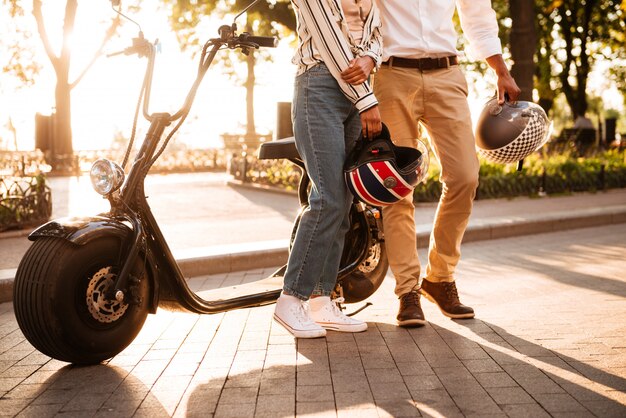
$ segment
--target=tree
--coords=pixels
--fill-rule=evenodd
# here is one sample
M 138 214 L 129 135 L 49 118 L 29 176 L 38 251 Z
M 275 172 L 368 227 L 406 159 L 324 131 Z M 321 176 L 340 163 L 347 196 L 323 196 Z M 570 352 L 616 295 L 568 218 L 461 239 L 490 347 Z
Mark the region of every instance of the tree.
M 521 89 L 520 100 L 532 101 L 534 83 L 533 79 L 535 63 L 534 60 L 536 40 L 535 17 L 534 0 L 509 0 L 510 13 L 512 21 L 510 40 L 510 48 L 513 64 L 511 71 L 512 75 Z
M 588 109 L 587 88 L 588 77 L 597 59 L 617 60 L 626 58 L 626 38 L 624 34 L 626 29 L 626 4 L 621 0 L 544 0 L 536 2 L 540 37 L 538 60 L 540 69 L 538 75 L 540 84 L 548 85 L 553 80 L 552 87 L 556 84 L 564 94 L 571 109 L 574 120 L 580 116 L 584 117 Z
M 36 21 L 38 32 L 46 53 L 52 65 L 56 75 L 54 127 L 51 147 L 52 151 L 52 165 L 57 168 L 68 163 L 67 158 L 72 158 L 73 154 L 71 122 L 71 92 L 77 85 L 91 67 L 102 54 L 104 47 L 115 33 L 120 23 L 119 17 L 115 16 L 112 20 L 102 39 L 100 45 L 89 62 L 74 80 L 70 80 L 70 68 L 72 53 L 70 42 L 70 37 L 73 31 L 78 7 L 78 0 L 67 0 L 65 7 L 62 44 L 59 52 L 57 55 L 48 35 L 44 17 L 42 0 L 33 0 L 33 15 Z
M 203 17 L 216 13 L 222 16 L 228 13 L 238 13 L 251 3 L 251 0 L 236 0 L 228 2 L 223 0 L 163 0 L 170 8 L 170 20 L 172 28 L 176 31 L 179 41 L 184 48 L 198 45 L 197 28 Z M 261 36 L 276 36 L 282 33 L 295 31 L 296 27 L 295 17 L 288 0 L 277 0 L 270 2 L 262 0 L 246 12 L 245 23 L 243 30 Z M 247 74 L 244 84 L 246 91 L 246 137 L 256 137 L 256 130 L 254 112 L 255 63 L 257 58 L 257 53 L 252 51 L 245 58 Z
M 51 41 L 46 24 L 44 5 L 42 0 L 32 0 L 32 15 L 35 20 L 38 34 L 46 54 L 54 70 L 56 78 L 55 95 L 55 111 L 52 136 L 50 145 L 51 153 L 51 165 L 56 169 L 71 161 L 73 153 L 71 122 L 71 92 L 78 84 L 102 53 L 104 47 L 114 34 L 120 22 L 119 18 L 113 17 L 104 34 L 100 44 L 90 60 L 74 80 L 70 80 L 70 68 L 72 53 L 70 39 L 74 29 L 78 7 L 78 0 L 67 0 L 64 9 L 62 32 L 62 41 L 57 53 L 55 47 Z M 17 41 L 9 46 L 8 50 L 11 58 L 7 64 L 3 64 L 3 71 L 13 74 L 25 85 L 35 82 L 40 65 L 35 58 L 35 54 L 27 47 L 31 35 L 22 27 L 17 26 L 15 30 Z M 24 1 L 16 0 L 3 0 L 3 4 L 8 10 L 11 17 L 21 17 L 16 22 L 23 22 L 25 17 L 24 10 Z M 49 6 L 55 7 L 56 3 Z
M 563 93 L 571 110 L 574 119 L 585 114 L 589 106 L 587 99 L 587 84 L 589 75 L 596 61 L 600 59 L 622 62 L 626 57 L 626 0 L 535 0 L 535 17 L 537 34 L 535 57 L 535 86 L 539 94 L 539 104 L 549 111 L 558 93 Z M 512 18 L 514 27 L 521 16 L 515 11 L 516 3 L 524 0 L 508 0 L 510 4 L 509 15 L 499 14 L 500 19 Z M 523 46 L 518 44 L 525 42 L 512 31 L 510 35 L 511 49 Z M 620 84 L 619 71 L 614 71 L 606 76 L 613 76 L 615 81 Z M 494 7 L 498 10 L 506 0 L 493 0 Z
M 36 76 L 42 68 L 34 58 L 34 47 L 31 41 L 31 32 L 23 25 L 25 18 L 24 9 L 14 0 L 3 0 L 2 5 L 5 11 L 0 17 L 0 50 L 5 52 L 0 58 L 3 80 L 0 84 L 0 96 L 5 96 L 8 91 L 32 85 Z M 4 125 L 11 134 L 13 146 L 18 151 L 18 134 L 11 114 L 10 109 L 2 109 L 7 121 Z

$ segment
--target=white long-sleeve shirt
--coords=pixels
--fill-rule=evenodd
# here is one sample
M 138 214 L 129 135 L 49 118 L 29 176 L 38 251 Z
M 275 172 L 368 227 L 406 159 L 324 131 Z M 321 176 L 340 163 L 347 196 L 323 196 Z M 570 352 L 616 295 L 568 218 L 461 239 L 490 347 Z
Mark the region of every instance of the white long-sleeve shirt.
M 378 104 L 369 83 L 352 85 L 342 80 L 341 72 L 348 68 L 350 61 L 354 58 L 360 56 L 369 56 L 375 61 L 377 68 L 382 61 L 382 36 L 380 30 L 381 24 L 380 15 L 377 8 L 373 6 L 364 24 L 362 40 L 357 44 L 351 34 L 344 14 L 341 7 L 341 0 L 292 0 L 297 20 L 297 29 L 299 44 L 292 62 L 298 66 L 298 75 L 320 63 L 324 63 L 338 83 L 343 94 L 362 112 Z
M 385 61 L 391 56 L 407 58 L 436 58 L 458 54 L 456 47 L 458 36 L 453 23 L 453 15 L 456 7 L 459 13 L 462 29 L 469 42 L 471 55 L 478 60 L 502 53 L 501 41 L 498 36 L 497 18 L 489 0 L 376 0 L 381 15 L 383 36 L 385 44 L 383 60 Z

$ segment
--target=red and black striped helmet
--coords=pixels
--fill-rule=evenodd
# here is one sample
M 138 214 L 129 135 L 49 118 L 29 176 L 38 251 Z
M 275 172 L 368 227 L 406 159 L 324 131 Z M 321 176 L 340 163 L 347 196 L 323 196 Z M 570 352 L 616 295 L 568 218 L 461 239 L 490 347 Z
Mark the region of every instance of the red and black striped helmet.
M 344 168 L 345 179 L 349 189 L 357 199 L 371 206 L 386 206 L 397 202 L 412 193 L 415 187 L 426 178 L 429 160 L 427 149 L 422 142 L 418 140 L 418 148 L 395 146 L 390 138 L 388 129 L 383 123 L 383 129 L 380 135 L 370 141 L 360 139 L 353 150 L 348 156 Z

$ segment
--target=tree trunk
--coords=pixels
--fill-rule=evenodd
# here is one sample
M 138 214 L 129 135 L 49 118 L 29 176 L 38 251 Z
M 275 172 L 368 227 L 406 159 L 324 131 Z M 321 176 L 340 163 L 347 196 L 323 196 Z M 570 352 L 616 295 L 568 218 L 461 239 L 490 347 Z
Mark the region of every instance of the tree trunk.
M 256 80 L 255 79 L 255 61 L 254 50 L 251 50 L 246 60 L 247 68 L 247 78 L 245 83 L 246 93 L 246 137 L 256 137 L 256 131 L 254 111 L 254 89 Z M 247 22 L 245 31 L 252 34 L 252 26 L 249 20 Z
M 58 76 L 55 91 L 55 102 L 56 106 L 54 120 L 54 134 L 52 144 L 52 152 L 58 159 L 65 160 L 71 157 L 73 153 L 71 119 L 71 88 L 67 80 L 67 72 L 59 78 Z
M 512 25 L 510 37 L 510 45 L 512 57 L 514 63 L 511 70 L 512 75 L 521 89 L 520 100 L 532 101 L 534 83 L 533 78 L 535 71 L 535 66 L 534 57 L 536 45 L 535 13 L 533 0 L 509 0 L 510 13 L 512 21 Z
M 250 53 L 247 57 L 246 61 L 248 70 L 247 77 L 245 84 L 246 90 L 246 129 L 247 135 L 252 135 L 256 134 L 254 110 L 254 103 L 255 69 L 255 61 L 254 52 L 250 50 Z
M 17 131 L 12 121 L 12 118 L 10 114 L 8 117 L 8 122 L 7 127 L 11 133 L 12 134 L 15 151 L 18 151 Z M 8 143 L 7 145 L 7 150 L 8 148 Z

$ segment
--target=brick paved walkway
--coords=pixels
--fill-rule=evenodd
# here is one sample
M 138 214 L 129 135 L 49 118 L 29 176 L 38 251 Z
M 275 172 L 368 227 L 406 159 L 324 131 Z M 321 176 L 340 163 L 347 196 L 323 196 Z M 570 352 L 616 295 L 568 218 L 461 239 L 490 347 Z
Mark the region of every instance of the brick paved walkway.
M 371 300 L 374 305 L 358 315 L 369 322 L 369 331 L 356 335 L 332 333 L 325 339 L 295 341 L 272 320 L 273 306 L 206 316 L 161 311 L 149 318 L 141 333 L 129 348 L 103 366 L 73 367 L 50 359 L 33 350 L 17 327 L 10 303 L 0 304 L 0 415 L 39 416 L 191 416 L 208 417 L 282 416 L 367 417 L 403 416 L 626 417 L 626 224 L 595 228 L 465 244 L 457 280 L 463 301 L 477 310 L 477 320 L 449 321 L 428 301 L 422 301 L 429 324 L 422 328 L 406 330 L 393 325 L 397 302 L 393 294 L 393 280 L 389 278 Z M 230 274 L 222 284 L 228 286 L 265 276 L 270 270 Z M 195 285 L 219 284 L 223 278 L 209 276 L 195 279 Z

